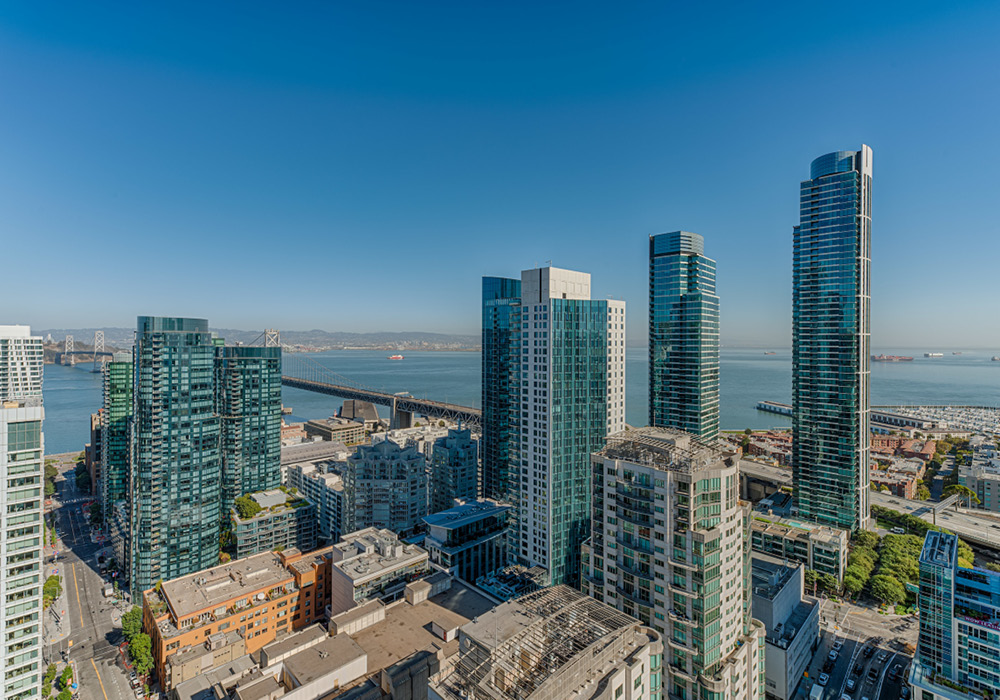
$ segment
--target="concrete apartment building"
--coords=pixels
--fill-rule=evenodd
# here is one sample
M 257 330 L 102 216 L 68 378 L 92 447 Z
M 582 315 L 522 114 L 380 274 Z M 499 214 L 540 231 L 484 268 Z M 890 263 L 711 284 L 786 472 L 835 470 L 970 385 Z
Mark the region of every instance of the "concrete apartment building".
M 331 614 L 335 615 L 350 610 L 363 602 L 374 599 L 390 602 L 400 597 L 407 583 L 424 577 L 431 572 L 428 553 L 422 548 L 401 542 L 396 534 L 389 530 L 371 527 L 348 534 L 338 543 L 331 547 Z
M 750 505 L 739 499 L 738 452 L 715 448 L 681 431 L 665 428 L 644 428 L 611 435 L 605 448 L 592 455 L 593 508 L 591 538 L 583 547 L 583 591 L 639 620 L 663 634 L 667 650 L 663 680 L 663 692 L 681 696 L 696 688 L 700 696 L 727 700 L 763 700 L 764 688 L 763 624 L 751 617 L 750 556 L 749 546 Z
M 752 551 L 803 564 L 808 569 L 834 576 L 841 584 L 847 564 L 849 534 L 847 530 L 822 525 L 789 515 L 792 502 L 789 495 L 778 492 L 760 501 L 752 516 L 751 525 L 751 543 Z
M 348 497 L 341 474 L 331 471 L 325 472 L 321 464 L 293 464 L 284 469 L 284 486 L 295 489 L 317 507 L 317 538 L 324 542 L 337 542 L 345 532 L 354 531 L 353 518 L 345 520 L 346 516 L 353 515 L 353 510 L 347 509 Z
M 996 446 L 992 443 L 977 439 L 973 445 L 973 455 L 972 464 L 959 466 L 959 483 L 967 487 L 975 493 L 980 501 L 979 507 L 985 510 L 993 512 L 1000 512 L 1000 460 L 997 456 Z
M 808 667 L 819 640 L 819 600 L 804 597 L 804 565 L 798 564 L 790 565 L 779 559 L 755 553 L 752 558 L 752 608 L 754 617 L 763 623 L 767 631 L 765 639 L 765 695 L 768 700 L 790 700 L 794 695 L 797 686 Z
M 479 440 L 473 437 L 471 430 L 466 428 L 449 430 L 447 435 L 434 441 L 430 457 L 430 499 L 429 512 L 434 513 L 452 508 L 455 499 L 474 500 L 479 494 Z
M 423 544 L 433 563 L 468 582 L 474 583 L 480 578 L 503 567 L 507 560 L 507 529 L 510 506 L 485 499 L 460 504 L 452 508 L 435 513 L 424 518 L 427 529 Z
M 310 551 L 316 548 L 318 511 L 317 507 L 303 496 L 289 494 L 277 488 L 247 495 L 262 509 L 250 518 L 242 518 L 234 507 L 229 510 L 237 560 L 263 552 L 292 548 L 296 548 L 300 551 Z
M 365 442 L 365 423 L 335 416 L 325 419 L 316 419 L 307 421 L 303 427 L 308 437 L 318 437 L 325 441 L 339 442 L 345 445 L 355 445 Z
M 243 653 L 252 654 L 277 638 L 323 620 L 329 603 L 330 547 L 305 554 L 293 549 L 279 553 L 267 552 L 168 581 L 143 593 L 143 629 L 151 638 L 154 662 L 159 679 L 179 678 L 178 672 L 169 667 L 174 654 L 211 645 L 216 649 L 234 643 Z M 186 661 L 183 656 L 178 658 L 179 665 Z M 233 659 L 240 654 L 231 652 Z
M 428 512 L 428 476 L 425 456 L 413 445 L 402 446 L 391 439 L 382 439 L 370 445 L 360 445 L 354 454 L 350 456 L 342 474 L 348 499 L 346 508 L 353 513 L 351 524 L 355 530 L 373 527 L 388 529 L 405 536 L 414 532 L 422 525 L 422 519 Z
M 467 698 L 489 698 L 493 700 L 561 700 L 593 698 L 614 698 L 618 700 L 657 700 L 661 699 L 665 644 L 660 634 L 636 620 L 567 586 L 559 584 L 502 604 L 461 627 L 458 634 L 460 656 L 453 670 L 432 676 L 428 696 L 436 700 L 463 700 Z
M 0 633 L 4 642 L 4 652 L 0 657 L 0 699 L 19 700 L 38 697 L 41 691 L 43 544 L 44 535 L 43 506 L 44 413 L 42 392 L 43 374 L 42 338 L 31 335 L 29 326 L 3 325 L 0 329 L 0 481 L 0 552 L 4 565 L 0 572 L 0 593 L 5 603 L 0 619 Z

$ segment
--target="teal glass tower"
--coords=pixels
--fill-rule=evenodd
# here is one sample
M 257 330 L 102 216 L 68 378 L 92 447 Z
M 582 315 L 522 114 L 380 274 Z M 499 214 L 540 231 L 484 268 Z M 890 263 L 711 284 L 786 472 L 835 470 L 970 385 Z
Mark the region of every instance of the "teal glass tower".
M 481 448 L 483 495 L 488 498 L 507 501 L 509 496 L 509 467 L 516 406 L 514 392 L 518 370 L 519 313 L 521 296 L 521 279 L 483 277 L 482 284 L 482 432 Z
M 650 235 L 649 300 L 649 421 L 651 426 L 680 429 L 710 443 L 719 438 L 719 298 L 716 294 L 716 262 L 704 256 L 704 240 L 700 235 L 683 231 Z
M 216 341 L 209 332 L 206 319 L 139 317 L 134 352 L 134 403 L 132 449 L 133 459 L 130 483 L 131 599 L 139 601 L 143 592 L 161 580 L 168 581 L 218 564 L 222 511 L 220 440 L 220 419 L 215 410 L 215 369 Z
M 800 185 L 800 224 L 793 229 L 793 439 L 792 458 L 794 495 L 800 517 L 852 531 L 866 526 L 869 516 L 868 496 L 869 442 L 869 337 L 872 150 L 864 144 L 859 151 L 841 151 L 824 155 L 812 161 L 810 177 Z
M 216 347 L 216 409 L 220 417 L 221 443 L 223 521 L 228 522 L 228 512 L 236 498 L 245 494 L 281 486 L 280 455 L 281 404 L 281 347 L 237 346 Z
M 102 427 L 103 434 L 102 467 L 102 483 L 101 504 L 106 523 L 110 522 L 114 504 L 127 499 L 128 491 L 130 458 L 129 449 L 129 436 L 133 407 L 133 366 L 131 354 L 115 353 L 111 361 L 105 363 L 103 370 L 104 417 Z

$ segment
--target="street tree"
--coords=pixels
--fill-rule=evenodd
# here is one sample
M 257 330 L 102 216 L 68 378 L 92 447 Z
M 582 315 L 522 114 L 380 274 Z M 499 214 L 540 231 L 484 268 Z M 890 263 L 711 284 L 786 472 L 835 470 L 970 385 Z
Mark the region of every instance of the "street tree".
M 138 606 L 134 606 L 122 616 L 122 629 L 125 640 L 130 643 L 134 637 L 140 633 L 142 629 L 142 609 Z
M 151 669 L 153 665 L 153 659 L 151 653 L 151 639 L 147 634 L 140 632 L 134 636 L 129 645 L 129 655 L 136 672 L 141 675 L 146 675 Z

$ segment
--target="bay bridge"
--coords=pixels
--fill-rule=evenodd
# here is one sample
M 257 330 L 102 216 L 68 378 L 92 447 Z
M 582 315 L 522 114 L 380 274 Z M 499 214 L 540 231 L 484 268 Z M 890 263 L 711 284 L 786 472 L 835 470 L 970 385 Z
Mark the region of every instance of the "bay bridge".
M 365 386 L 347 379 L 307 357 L 297 354 L 285 354 L 283 358 L 282 385 L 346 399 L 365 401 L 390 408 L 390 427 L 394 429 L 411 427 L 414 414 L 461 423 L 476 431 L 481 430 L 482 414 L 480 409 L 450 403 L 413 397 L 406 392 L 392 393 Z
M 67 365 L 71 366 L 75 365 L 77 356 L 93 356 L 93 372 L 97 373 L 101 371 L 104 363 L 111 359 L 113 353 L 105 349 L 104 330 L 95 331 L 92 349 L 88 350 L 84 349 L 76 350 L 73 334 L 65 336 L 63 352 L 57 354 L 55 360 L 56 364 Z

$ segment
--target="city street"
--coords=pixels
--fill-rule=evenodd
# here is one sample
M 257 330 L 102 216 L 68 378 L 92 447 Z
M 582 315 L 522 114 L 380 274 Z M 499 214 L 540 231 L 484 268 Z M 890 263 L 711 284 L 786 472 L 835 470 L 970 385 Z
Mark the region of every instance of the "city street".
M 64 604 L 65 618 L 58 627 L 47 613 L 45 656 L 47 660 L 57 661 L 65 651 L 77 670 L 81 698 L 109 700 L 127 700 L 135 698 L 121 667 L 116 665 L 117 645 L 121 640 L 120 628 L 115 626 L 112 621 L 115 610 L 111 599 L 103 596 L 104 580 L 98 572 L 97 553 L 103 546 L 92 540 L 86 503 L 90 501 L 89 494 L 78 492 L 72 464 L 61 462 L 58 466 L 61 475 L 56 478 L 57 492 L 52 504 L 58 539 L 57 545 L 58 559 L 49 566 L 59 568 L 64 594 L 57 605 Z
M 840 640 L 843 644 L 824 690 L 824 700 L 839 700 L 845 693 L 855 700 L 895 700 L 900 697 L 901 677 L 893 681 L 888 678 L 888 670 L 898 663 L 903 671 L 912 659 L 904 650 L 905 644 L 916 644 L 918 632 L 917 618 L 880 615 L 876 610 L 846 602 L 835 602 L 825 599 L 821 602 L 820 644 L 808 670 L 808 676 L 800 683 L 795 698 L 800 699 L 808 698 L 814 680 L 818 679 L 835 641 Z M 863 652 L 866 642 L 878 636 L 884 639 L 868 658 Z M 853 691 L 847 691 L 847 679 L 853 679 L 856 685 Z

